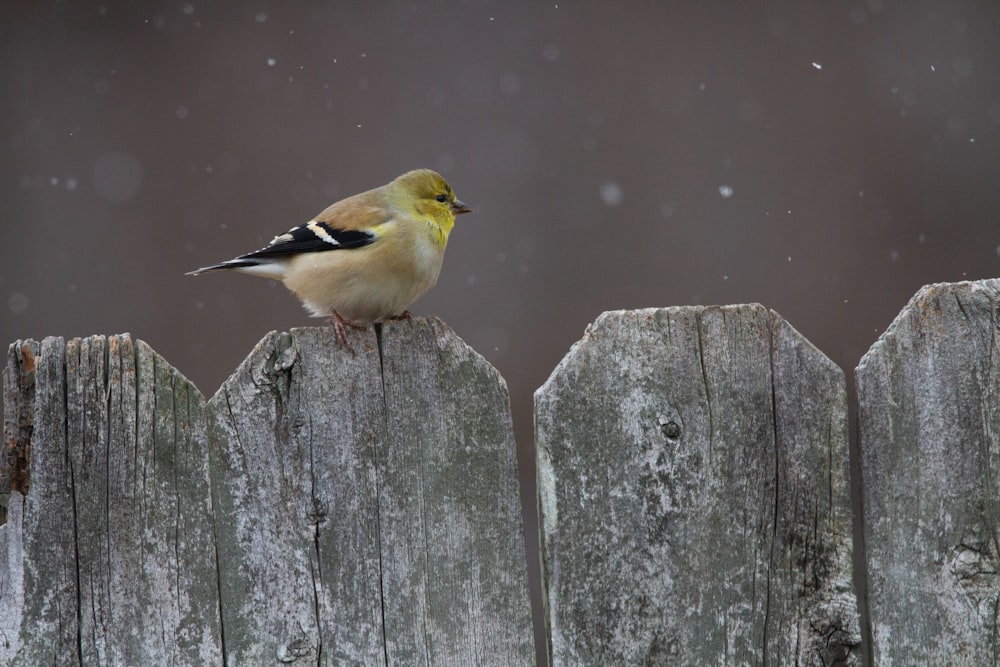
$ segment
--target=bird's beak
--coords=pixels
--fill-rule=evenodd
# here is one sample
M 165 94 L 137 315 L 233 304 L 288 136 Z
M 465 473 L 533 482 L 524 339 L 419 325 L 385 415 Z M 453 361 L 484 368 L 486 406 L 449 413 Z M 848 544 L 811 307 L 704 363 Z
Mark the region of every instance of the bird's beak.
M 472 212 L 473 210 L 460 200 L 456 199 L 451 205 L 451 212 L 455 215 Z

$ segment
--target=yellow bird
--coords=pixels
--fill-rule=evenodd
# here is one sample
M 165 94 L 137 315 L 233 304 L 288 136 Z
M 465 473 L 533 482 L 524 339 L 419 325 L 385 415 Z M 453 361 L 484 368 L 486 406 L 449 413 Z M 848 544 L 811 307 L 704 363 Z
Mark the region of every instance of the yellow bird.
M 426 168 L 405 173 L 386 185 L 346 198 L 331 205 L 313 219 L 276 237 L 265 247 L 236 258 L 189 272 L 194 275 L 216 270 L 228 270 L 280 280 L 294 293 L 313 316 L 331 318 L 340 344 L 350 347 L 344 326 L 362 329 L 383 320 L 409 317 L 408 307 L 436 283 L 440 272 L 447 241 L 457 215 L 470 212 L 470 208 L 457 198 L 448 182 L 438 173 Z

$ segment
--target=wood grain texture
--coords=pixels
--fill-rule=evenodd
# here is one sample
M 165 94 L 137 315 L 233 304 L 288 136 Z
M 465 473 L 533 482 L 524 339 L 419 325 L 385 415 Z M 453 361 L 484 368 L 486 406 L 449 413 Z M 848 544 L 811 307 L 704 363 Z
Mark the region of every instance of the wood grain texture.
M 422 664 L 451 665 L 530 664 L 534 657 L 508 395 L 497 372 L 437 319 L 387 324 L 381 347 L 372 330 L 351 333 L 356 356 L 338 348 L 330 328 L 300 329 L 267 337 L 210 402 L 217 419 L 212 428 L 213 451 L 217 456 L 216 512 L 227 659 L 230 665 L 249 664 L 275 657 L 288 664 Z
M 210 436 L 215 476 L 216 524 L 227 665 L 249 664 L 384 664 L 382 628 L 375 442 L 385 440 L 385 423 L 377 346 L 373 332 L 350 332 L 357 357 L 337 347 L 333 330 L 316 328 L 267 335 L 210 401 L 213 417 Z
M 389 325 L 381 342 L 373 329 L 349 332 L 356 355 L 339 348 L 329 327 L 268 334 L 210 401 L 143 343 L 124 336 L 19 341 L 11 346 L 5 370 L 5 453 L 0 472 L 7 522 L 0 526 L 0 665 L 413 664 L 460 665 L 531 664 L 534 654 L 509 402 L 505 384 L 495 370 L 438 320 L 415 320 Z
M 1000 280 L 932 285 L 921 289 L 859 363 L 857 371 L 865 536 L 868 558 L 867 587 L 873 651 L 876 665 L 996 665 L 1000 660 L 997 617 L 1000 600 L 1000 549 L 996 538 L 1000 527 L 1000 490 L 996 471 L 1000 468 L 1000 352 L 996 341 L 1000 325 Z
M 515 448 L 507 387 L 500 374 L 438 319 L 386 323 L 383 334 L 383 374 L 387 439 L 378 449 L 380 514 L 387 655 L 391 664 L 468 665 L 530 665 L 535 659 L 515 456 Z
M 19 492 L 11 492 L 8 522 L 0 528 L 8 545 L 17 545 L 17 550 L 6 550 L 7 562 L 0 571 L 5 576 L 1 589 L 5 602 L 2 616 L 21 614 L 19 624 L 6 630 L 0 655 L 5 665 L 28 664 L 74 664 L 78 662 L 78 582 L 75 557 L 75 531 L 73 517 L 73 487 L 66 449 L 65 348 L 63 339 L 47 338 L 40 343 L 21 341 L 12 346 L 8 359 L 8 369 L 13 363 L 19 369 L 8 373 L 8 377 L 27 375 L 30 366 L 34 388 L 31 406 L 20 406 L 31 415 L 31 444 L 11 444 L 11 434 L 4 433 L 9 448 L 30 452 L 30 484 Z M 27 355 L 18 354 L 26 348 L 33 351 Z
M 21 423 L 30 410 L 30 485 L 12 493 L 9 521 L 0 528 L 0 540 L 19 547 L 5 550 L 6 564 L 1 569 L 4 618 L 22 601 L 19 626 L 6 628 L 0 664 L 151 664 L 207 664 L 221 661 L 221 650 L 207 459 L 203 444 L 203 399 L 196 389 L 144 344 L 124 335 L 70 340 L 47 338 L 40 345 L 18 341 L 8 357 L 8 377 L 21 377 L 33 365 L 34 392 L 31 406 L 19 405 Z
M 847 474 L 846 404 L 843 373 L 776 315 L 759 306 L 674 308 L 604 313 L 534 395 L 544 582 L 552 665 L 629 664 L 666 665 L 741 664 L 859 665 L 860 634 L 851 580 L 851 546 Z
M 24 546 L 23 542 L 24 498 L 30 485 L 30 442 L 34 427 L 36 361 L 39 351 L 39 344 L 31 340 L 19 340 L 10 345 L 3 375 L 4 407 L 4 425 L 3 432 L 4 456 L 0 458 L 0 563 L 0 665 L 8 665 L 18 653 L 22 644 L 21 631 L 25 610 L 24 587 Z

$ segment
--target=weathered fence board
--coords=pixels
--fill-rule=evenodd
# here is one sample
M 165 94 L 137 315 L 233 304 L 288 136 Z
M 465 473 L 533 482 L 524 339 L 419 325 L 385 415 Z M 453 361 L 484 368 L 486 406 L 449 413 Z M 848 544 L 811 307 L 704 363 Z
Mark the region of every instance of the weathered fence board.
M 507 387 L 498 374 L 439 321 L 412 321 L 385 326 L 381 353 L 373 332 L 352 334 L 357 356 L 335 352 L 335 336 L 327 329 L 298 329 L 266 338 L 210 402 L 220 419 L 213 433 L 220 454 L 217 505 L 224 628 L 230 664 L 246 664 L 276 653 L 289 662 L 336 664 L 530 664 L 534 656 Z
M 604 313 L 534 395 L 546 604 L 553 665 L 606 664 L 696 665 L 711 664 L 859 664 L 860 635 L 851 577 L 851 540 L 847 472 L 846 404 L 843 373 L 776 315 L 759 306 L 693 307 Z
M 208 664 L 221 662 L 221 651 L 207 460 L 204 445 L 201 394 L 146 345 L 124 336 L 96 337 L 66 341 L 56 338 L 14 344 L 5 373 L 9 383 L 31 376 L 32 396 L 15 390 L 8 395 L 31 399 L 7 404 L 8 446 L 23 463 L 30 445 L 30 482 L 9 485 L 11 511 L 0 533 L 7 544 L 0 573 L 5 624 L 0 664 Z M 22 423 L 16 430 L 11 422 L 12 413 Z
M 73 514 L 73 484 L 66 444 L 66 408 L 63 355 L 64 341 L 47 337 L 41 344 L 30 342 L 15 346 L 31 370 L 27 372 L 34 382 L 33 406 L 22 409 L 31 421 L 32 440 L 49 442 L 47 447 L 33 447 L 29 454 L 34 464 L 25 476 L 30 477 L 31 492 L 24 497 L 17 490 L 11 493 L 7 526 L 13 526 L 17 534 L 8 536 L 8 544 L 17 546 L 5 553 L 11 560 L 3 566 L 4 580 L 2 594 L 22 604 L 18 626 L 7 629 L 2 647 L 7 661 L 19 655 L 25 664 L 71 664 L 78 659 L 79 649 L 78 585 Z M 20 527 L 10 522 L 19 519 L 23 522 Z M 58 363 L 48 363 L 58 357 Z
M 865 541 L 867 550 L 867 590 L 875 665 L 1000 665 L 997 615 L 1000 602 L 1000 490 L 997 471 L 1000 467 L 1000 351 L 996 342 L 1000 328 L 1000 281 L 987 281 L 929 286 L 919 291 L 857 366 Z
M 220 581 L 227 661 L 230 665 L 261 664 L 276 657 L 286 664 L 385 664 L 382 634 L 377 500 L 374 443 L 385 438 L 378 355 L 373 332 L 352 337 L 359 356 L 336 352 L 334 335 L 320 329 L 296 329 L 288 333 L 273 333 L 265 337 L 211 400 L 211 430 Z
M 299 329 L 267 336 L 209 402 L 142 342 L 124 336 L 14 343 L 5 370 L 5 458 L 0 464 L 0 483 L 9 508 L 0 537 L 0 665 L 410 664 L 532 664 L 534 655 L 508 396 L 501 376 L 440 322 L 417 320 L 388 325 L 380 342 L 373 331 L 350 333 L 356 355 L 340 349 L 328 328 Z
M 379 483 L 385 617 L 389 661 L 395 664 L 466 665 L 526 665 L 534 663 L 530 603 L 525 577 L 526 567 L 515 458 L 515 446 L 506 384 L 499 374 L 437 320 L 418 327 L 409 322 L 386 324 L 383 339 L 383 379 L 385 391 L 387 440 L 378 450 Z

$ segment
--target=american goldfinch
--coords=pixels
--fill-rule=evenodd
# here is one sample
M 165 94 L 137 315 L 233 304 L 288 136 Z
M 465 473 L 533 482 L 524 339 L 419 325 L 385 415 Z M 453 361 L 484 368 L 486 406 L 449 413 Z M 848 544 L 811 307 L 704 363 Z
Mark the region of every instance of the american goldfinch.
M 457 198 L 448 182 L 439 174 L 425 168 L 405 173 L 386 185 L 346 198 L 331 205 L 313 219 L 276 237 L 265 247 L 233 259 L 191 271 L 188 276 L 216 270 L 228 270 L 280 280 L 294 293 L 313 316 L 330 317 L 340 343 L 350 348 L 344 327 L 363 328 L 386 319 L 410 316 L 406 308 L 436 283 L 442 265 L 446 244 L 457 215 L 470 212 L 470 208 Z

